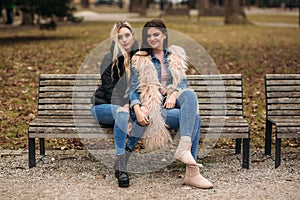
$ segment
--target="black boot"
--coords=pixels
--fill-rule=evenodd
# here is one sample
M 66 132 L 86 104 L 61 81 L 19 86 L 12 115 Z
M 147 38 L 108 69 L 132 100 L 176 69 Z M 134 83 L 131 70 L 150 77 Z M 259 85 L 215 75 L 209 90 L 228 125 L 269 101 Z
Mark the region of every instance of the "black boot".
M 125 154 L 120 156 L 117 156 L 117 159 L 113 167 L 115 170 L 115 175 L 118 180 L 119 187 L 129 187 L 129 177 L 127 171 L 127 165 L 129 157 L 131 153 L 131 150 L 127 148 L 126 149 Z

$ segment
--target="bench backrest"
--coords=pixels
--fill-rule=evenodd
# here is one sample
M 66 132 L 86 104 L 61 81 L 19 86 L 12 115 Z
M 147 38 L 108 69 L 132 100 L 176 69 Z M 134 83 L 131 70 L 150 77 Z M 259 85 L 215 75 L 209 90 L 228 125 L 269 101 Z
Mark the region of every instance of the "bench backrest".
M 44 116 L 64 118 L 70 118 L 74 116 L 81 118 L 91 117 L 90 109 L 91 107 L 90 98 L 96 89 L 101 83 L 99 74 L 41 74 L 40 77 L 39 83 L 38 116 Z M 223 75 L 189 75 L 187 76 L 190 88 L 194 89 L 198 97 L 200 115 L 203 117 L 218 116 L 230 116 L 243 117 L 243 107 L 242 76 L 238 74 Z
M 296 116 L 300 116 L 300 74 L 267 74 L 265 77 L 265 83 L 266 105 L 266 111 L 267 117 L 276 117 L 289 116 L 291 117 Z

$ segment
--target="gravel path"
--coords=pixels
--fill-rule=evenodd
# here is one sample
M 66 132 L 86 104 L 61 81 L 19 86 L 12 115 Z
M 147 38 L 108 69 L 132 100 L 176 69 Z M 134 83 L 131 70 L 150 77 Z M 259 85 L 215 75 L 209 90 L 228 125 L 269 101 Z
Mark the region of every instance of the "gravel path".
M 0 166 L 0 199 L 106 199 L 231 199 L 285 199 L 294 200 L 299 199 L 300 173 L 299 174 L 300 159 L 299 148 L 294 148 L 286 150 L 282 153 L 282 165 L 278 168 L 274 170 L 274 160 L 270 157 L 263 155 L 263 150 L 255 150 L 251 149 L 251 161 L 249 170 L 242 169 L 240 165 L 241 161 L 241 155 L 234 155 L 234 150 L 228 150 L 220 149 L 214 150 L 206 157 L 198 161 L 204 165 L 200 170 L 203 175 L 211 180 L 215 187 L 211 190 L 203 190 L 189 187 L 182 184 L 184 171 L 181 164 L 176 162 L 156 172 L 134 174 L 130 174 L 131 180 L 131 186 L 125 189 L 117 187 L 117 181 L 114 176 L 112 170 L 101 164 L 92 156 L 85 151 L 61 151 L 57 150 L 53 151 L 47 151 L 46 157 L 40 157 L 36 167 L 28 170 L 28 158 L 26 150 L 14 151 L 0 150 L 1 159 Z

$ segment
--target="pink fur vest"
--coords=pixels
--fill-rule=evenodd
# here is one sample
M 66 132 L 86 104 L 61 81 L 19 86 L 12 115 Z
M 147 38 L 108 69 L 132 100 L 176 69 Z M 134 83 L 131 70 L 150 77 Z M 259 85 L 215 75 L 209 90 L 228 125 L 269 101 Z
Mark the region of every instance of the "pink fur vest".
M 162 108 L 162 96 L 159 90 L 161 85 L 158 79 L 157 71 L 149 56 L 147 56 L 147 52 L 139 51 L 132 59 L 132 65 L 136 68 L 139 73 L 139 86 L 140 98 L 142 105 L 147 107 L 151 113 L 149 114 L 150 124 L 146 128 L 145 132 L 143 136 L 143 143 L 146 150 L 151 151 L 165 147 L 171 144 L 172 139 L 168 130 L 161 112 Z M 173 77 L 173 83 L 167 86 L 167 96 L 176 90 L 180 93 L 183 91 L 177 90 L 177 86 L 182 80 L 185 74 L 187 67 L 186 60 L 186 54 L 183 48 L 173 45 L 168 48 L 171 52 L 168 58 L 171 73 Z

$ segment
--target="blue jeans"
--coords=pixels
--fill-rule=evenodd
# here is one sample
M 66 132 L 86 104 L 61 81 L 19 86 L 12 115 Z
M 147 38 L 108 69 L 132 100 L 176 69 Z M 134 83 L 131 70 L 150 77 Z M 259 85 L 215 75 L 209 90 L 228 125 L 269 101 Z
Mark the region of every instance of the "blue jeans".
M 177 98 L 175 107 L 173 109 L 169 109 L 163 108 L 162 110 L 162 114 L 169 129 L 173 129 L 177 130 L 180 129 L 180 136 L 187 136 L 191 137 L 192 143 L 191 153 L 196 161 L 197 157 L 200 135 L 200 131 L 201 121 L 200 117 L 197 113 L 197 107 L 198 103 L 197 98 L 194 92 L 189 90 L 186 90 Z M 133 110 L 131 109 L 131 117 L 137 124 L 136 116 Z M 135 135 L 140 138 L 143 135 Z
M 198 103 L 196 95 L 193 91 L 186 90 L 177 98 L 175 107 L 172 109 L 163 109 L 162 112 L 167 124 L 170 129 L 180 129 L 180 136 L 190 136 L 192 141 L 192 145 L 191 152 L 195 160 L 197 159 L 198 148 L 199 144 L 200 134 L 201 119 L 197 112 L 197 107 Z
M 128 138 L 127 144 L 126 145 L 127 133 L 128 123 L 129 117 L 129 113 L 124 111 L 117 112 L 120 107 L 119 105 L 107 104 L 99 104 L 101 105 L 96 105 L 92 107 L 91 111 L 94 118 L 97 121 L 101 124 L 114 124 L 114 138 L 116 151 L 116 155 L 123 155 L 125 152 L 125 147 L 130 148 L 128 149 L 133 150 L 138 142 L 139 138 L 134 136 L 133 135 Z M 142 133 L 139 133 L 144 131 L 144 129 L 136 123 L 133 123 L 132 129 L 131 132 L 133 133 L 137 133 L 134 135 L 142 135 Z

